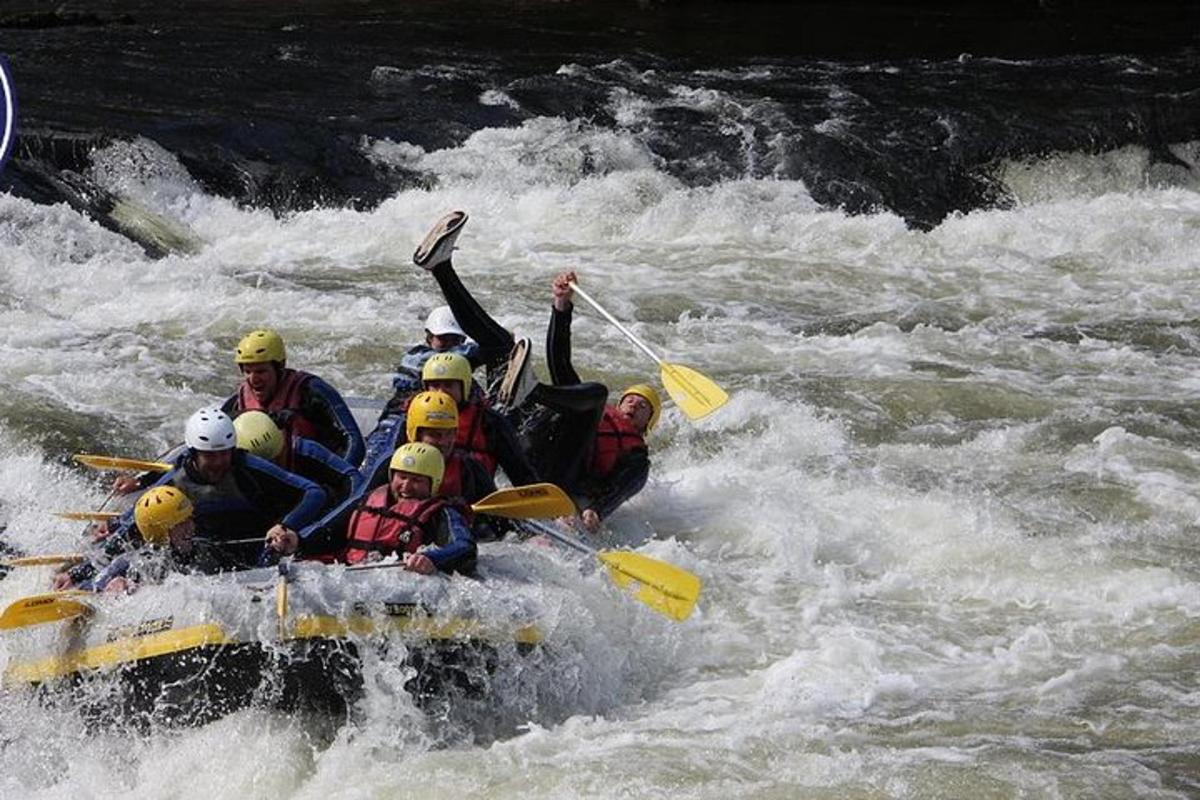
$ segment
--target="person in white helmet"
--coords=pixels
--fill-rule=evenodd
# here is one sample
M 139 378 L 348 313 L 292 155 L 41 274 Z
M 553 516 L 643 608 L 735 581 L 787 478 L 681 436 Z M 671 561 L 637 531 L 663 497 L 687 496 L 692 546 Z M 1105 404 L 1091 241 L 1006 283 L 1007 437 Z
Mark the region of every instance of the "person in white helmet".
M 186 494 L 193 504 L 195 523 L 200 535 L 216 544 L 260 537 L 258 541 L 227 546 L 231 560 L 236 567 L 251 567 L 258 563 L 264 545 L 271 545 L 315 521 L 325 505 L 326 493 L 319 485 L 236 447 L 237 435 L 233 420 L 218 408 L 201 408 L 189 418 L 185 427 L 186 451 L 178 457 L 173 469 L 161 475 L 153 486 L 174 486 Z M 111 525 L 104 549 L 114 555 L 138 543 L 129 541 L 135 520 L 132 508 Z

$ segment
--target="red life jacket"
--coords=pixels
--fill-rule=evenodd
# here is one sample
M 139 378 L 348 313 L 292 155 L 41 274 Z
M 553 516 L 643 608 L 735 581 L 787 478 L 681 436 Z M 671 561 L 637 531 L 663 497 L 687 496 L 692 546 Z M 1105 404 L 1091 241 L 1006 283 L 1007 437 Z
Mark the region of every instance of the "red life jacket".
M 490 451 L 484 427 L 484 420 L 487 408 L 481 401 L 472 401 L 459 408 L 459 420 L 455 444 L 457 450 L 464 454 L 477 459 L 483 464 L 489 475 L 494 476 L 498 464 L 496 456 Z
M 606 405 L 598 425 L 589 463 L 589 474 L 594 477 L 604 478 L 612 471 L 623 454 L 636 449 L 645 449 L 646 445 L 642 434 L 613 405 Z
M 288 463 L 283 466 L 290 466 L 291 438 L 301 437 L 319 440 L 318 430 L 312 421 L 304 416 L 301 410 L 302 400 L 302 390 L 306 382 L 314 376 L 307 372 L 285 368 L 282 372 L 277 388 L 268 404 L 262 405 L 244 380 L 239 390 L 238 401 L 239 411 L 260 410 L 268 413 L 284 433 L 287 439 L 284 450 Z
M 445 461 L 443 478 L 439 490 L 439 494 L 448 497 L 463 497 L 463 473 L 464 469 L 462 461 L 463 455 L 455 451 Z
M 386 556 L 397 552 L 415 553 L 424 543 L 433 541 L 435 531 L 430 527 L 430 523 L 447 504 L 444 497 L 417 499 L 402 498 L 389 506 L 389 485 L 383 485 L 372 491 L 352 515 L 348 525 L 345 561 L 352 564 L 364 561 L 372 551 Z

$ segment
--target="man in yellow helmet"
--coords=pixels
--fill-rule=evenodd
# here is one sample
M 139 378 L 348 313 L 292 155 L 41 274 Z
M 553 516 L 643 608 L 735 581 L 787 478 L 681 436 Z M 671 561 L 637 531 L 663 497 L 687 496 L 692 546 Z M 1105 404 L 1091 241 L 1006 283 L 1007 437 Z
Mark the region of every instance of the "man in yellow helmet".
M 513 485 L 518 486 L 538 482 L 537 474 L 520 446 L 515 428 L 509 420 L 491 407 L 474 388 L 470 365 L 463 356 L 453 353 L 440 353 L 429 359 L 422 370 L 423 389 L 442 392 L 452 398 L 456 404 L 458 413 L 458 425 L 455 443 L 459 451 L 479 461 L 491 477 L 500 466 Z
M 469 505 L 496 491 L 495 483 L 480 461 L 461 452 L 455 444 L 458 428 L 458 407 L 452 397 L 440 391 L 424 391 L 411 398 L 405 414 L 389 419 L 378 429 L 386 433 L 386 439 L 378 439 L 372 443 L 388 448 L 392 454 L 406 442 L 429 445 L 442 453 L 444 468 L 437 495 Z M 300 532 L 294 540 L 283 544 L 278 548 L 285 553 L 298 552 L 301 557 L 327 560 L 344 545 L 344 532 L 348 516 L 360 503 L 364 493 L 387 482 L 391 465 L 385 462 L 364 476 L 365 484 L 317 522 Z M 510 527 L 506 521 L 481 515 L 472 517 L 468 515 L 475 540 L 491 540 L 499 538 Z
M 444 474 L 444 461 L 437 447 L 422 443 L 407 443 L 398 448 L 390 460 L 388 482 L 374 490 L 353 510 L 346 524 L 344 561 L 353 564 L 399 554 L 405 569 L 423 574 L 454 571 L 469 572 L 474 568 L 476 546 L 465 517 L 462 502 L 439 494 Z
M 539 473 L 572 494 L 581 510 L 579 515 L 586 530 L 593 531 L 621 504 L 642 490 L 648 477 L 650 462 L 645 438 L 660 418 L 662 403 L 657 390 L 646 384 L 635 384 L 622 391 L 615 406 L 608 404 L 609 388 L 597 382 L 582 383 L 571 362 L 570 330 L 573 310 L 571 282 L 575 281 L 575 272 L 564 272 L 555 277 L 552 286 L 553 302 L 551 320 L 547 336 L 547 359 L 552 385 L 538 384 L 529 393 L 522 430 L 530 457 Z
M 317 441 L 353 466 L 360 465 L 364 452 L 364 443 L 359 427 L 345 401 L 333 387 L 315 375 L 286 367 L 286 350 L 282 338 L 272 330 L 260 329 L 248 333 L 237 345 L 234 359 L 243 376 L 243 381 L 237 392 L 225 401 L 221 409 L 232 417 L 249 410 L 260 410 L 270 415 L 289 437 L 298 436 Z

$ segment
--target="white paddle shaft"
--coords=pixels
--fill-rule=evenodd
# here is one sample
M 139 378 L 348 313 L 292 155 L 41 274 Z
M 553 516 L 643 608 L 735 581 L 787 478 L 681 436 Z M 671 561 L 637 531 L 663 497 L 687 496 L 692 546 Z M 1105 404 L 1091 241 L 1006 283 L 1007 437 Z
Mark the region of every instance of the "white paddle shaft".
M 650 347 L 643 342 L 605 309 L 595 300 L 580 288 L 576 282 L 572 281 L 569 284 L 573 291 L 585 300 L 636 345 L 661 366 L 663 365 L 662 359 L 652 351 Z
M 552 525 L 532 520 L 523 520 L 521 524 L 529 529 L 548 536 L 561 544 L 584 553 L 594 556 L 598 555 L 598 551 L 560 531 Z

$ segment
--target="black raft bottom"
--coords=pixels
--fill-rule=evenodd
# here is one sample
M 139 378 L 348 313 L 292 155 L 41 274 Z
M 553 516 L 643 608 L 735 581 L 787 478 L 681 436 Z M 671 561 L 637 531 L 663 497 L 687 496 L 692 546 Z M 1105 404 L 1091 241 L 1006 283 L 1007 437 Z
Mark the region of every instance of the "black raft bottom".
M 191 726 L 205 724 L 241 708 L 258 707 L 319 714 L 344 719 L 353 703 L 362 695 L 363 679 L 358 647 L 354 642 L 315 639 L 277 648 L 251 644 L 201 646 L 184 652 L 155 657 L 124 666 L 117 671 L 71 676 L 64 694 L 62 684 L 41 686 L 46 701 L 59 702 L 67 695 L 88 722 L 97 726 L 127 725 L 142 729 L 158 726 Z M 486 693 L 499 659 L 495 648 L 477 643 L 445 643 L 407 651 L 403 661 L 413 672 L 403 687 L 422 706 L 447 695 L 480 697 Z

